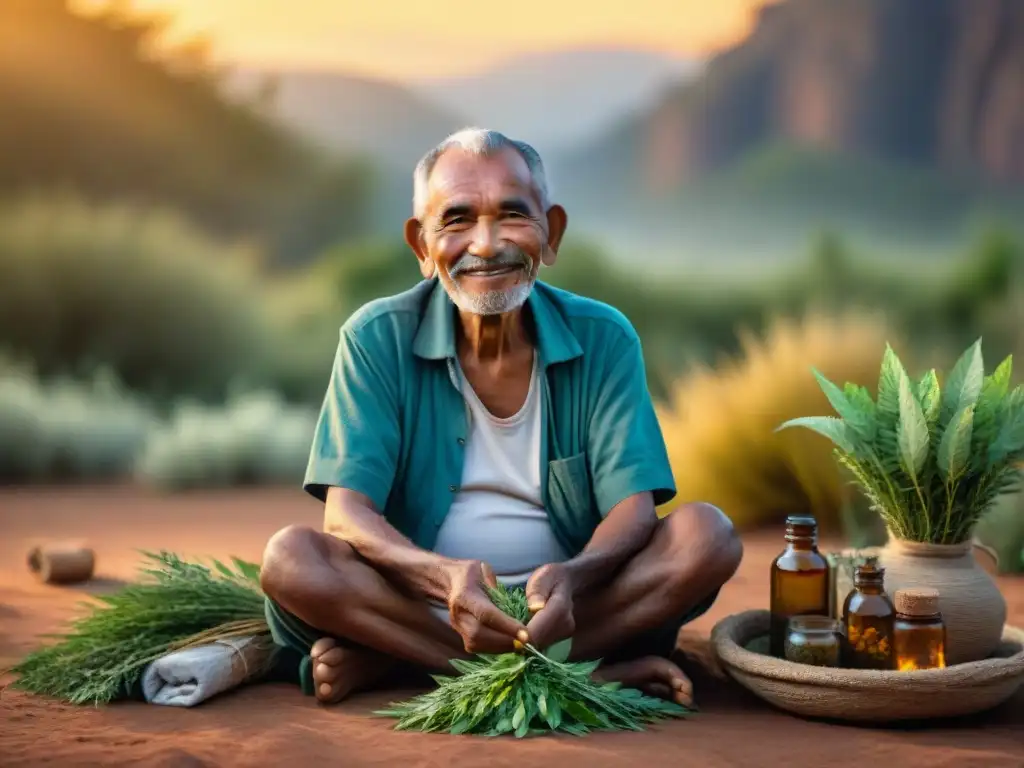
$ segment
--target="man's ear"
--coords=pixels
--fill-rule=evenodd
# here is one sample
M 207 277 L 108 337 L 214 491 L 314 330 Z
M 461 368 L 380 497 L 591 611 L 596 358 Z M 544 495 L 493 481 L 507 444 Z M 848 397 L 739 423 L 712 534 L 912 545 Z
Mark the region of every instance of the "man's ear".
M 425 279 L 431 279 L 435 272 L 435 265 L 428 252 L 423 237 L 423 230 L 421 222 L 415 218 L 411 218 L 406 221 L 404 228 L 404 239 L 414 253 L 419 263 L 421 273 Z
M 548 236 L 546 246 L 542 254 L 542 263 L 546 266 L 552 266 L 555 262 L 558 250 L 567 227 L 568 221 L 567 213 L 562 206 L 555 204 L 548 209 L 547 214 Z

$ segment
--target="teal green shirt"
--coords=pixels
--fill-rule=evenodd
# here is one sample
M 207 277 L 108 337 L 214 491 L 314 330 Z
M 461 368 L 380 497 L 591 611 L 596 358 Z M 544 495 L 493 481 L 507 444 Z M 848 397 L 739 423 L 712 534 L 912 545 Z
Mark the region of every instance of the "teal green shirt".
M 306 490 L 322 501 L 329 486 L 342 487 L 367 495 L 390 524 L 420 547 L 431 549 L 461 482 L 468 422 L 466 407 L 456 379 L 456 308 L 437 279 L 426 281 L 401 294 L 373 301 L 356 312 L 342 327 L 331 379 L 317 425 L 304 484 Z M 542 391 L 542 496 L 555 534 L 571 556 L 581 551 L 602 519 L 621 501 L 640 492 L 652 492 L 658 506 L 674 498 L 675 488 L 664 443 L 647 385 L 640 341 L 629 321 L 613 307 L 538 282 L 526 303 L 534 322 Z

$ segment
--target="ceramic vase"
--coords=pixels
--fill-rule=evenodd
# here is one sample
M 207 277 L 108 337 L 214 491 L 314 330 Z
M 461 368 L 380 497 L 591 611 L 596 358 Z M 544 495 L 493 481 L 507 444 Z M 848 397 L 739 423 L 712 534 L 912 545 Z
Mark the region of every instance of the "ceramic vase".
M 940 610 L 947 628 L 946 657 L 947 666 L 989 658 L 999 646 L 1007 614 L 1006 602 L 991 575 L 980 564 L 975 552 L 979 545 L 972 541 L 951 545 L 940 545 L 902 540 L 890 534 L 889 542 L 878 551 L 880 564 L 885 568 L 885 588 L 890 597 L 899 589 L 928 587 L 938 590 Z

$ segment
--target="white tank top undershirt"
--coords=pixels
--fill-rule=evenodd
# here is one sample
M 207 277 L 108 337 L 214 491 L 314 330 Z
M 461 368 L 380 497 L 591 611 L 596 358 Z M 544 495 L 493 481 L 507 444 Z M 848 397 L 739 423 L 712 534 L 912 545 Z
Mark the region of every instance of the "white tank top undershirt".
M 499 418 L 490 413 L 477 396 L 458 364 L 456 369 L 467 406 L 469 424 L 461 486 L 439 531 L 434 551 L 446 557 L 481 560 L 489 564 L 503 584 L 523 584 L 535 569 L 547 563 L 564 561 L 569 557 L 553 533 L 541 496 L 541 448 L 542 418 L 540 378 L 536 357 L 527 398 L 519 412 L 507 418 Z

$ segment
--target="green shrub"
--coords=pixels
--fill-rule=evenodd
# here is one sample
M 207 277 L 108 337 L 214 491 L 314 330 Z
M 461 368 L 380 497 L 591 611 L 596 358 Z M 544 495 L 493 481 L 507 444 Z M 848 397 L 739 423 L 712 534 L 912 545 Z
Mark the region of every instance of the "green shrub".
M 259 392 L 235 395 L 219 407 L 186 402 L 175 407 L 168 419 L 162 419 L 149 406 L 126 391 L 108 374 L 98 374 L 85 383 L 68 379 L 41 381 L 27 368 L 0 363 L 0 484 L 136 479 L 145 484 L 169 490 L 240 485 L 300 484 L 318 412 L 313 409 L 286 405 L 277 395 Z
M 93 198 L 109 200 L 143 199 L 173 206 L 213 233 L 259 239 L 279 265 L 301 263 L 336 239 L 366 231 L 374 177 L 365 161 L 316 149 L 268 114 L 266 102 L 230 91 L 203 40 L 170 40 L 164 31 L 174 18 L 162 19 L 130 1 L 0 0 L 0 15 L 18 38 L 17 51 L 0 57 L 0 101 L 3 125 L 0 135 L 0 195 L 67 184 Z
M 884 309 L 896 330 L 927 352 L 957 349 L 983 334 L 987 347 L 1000 357 L 1009 352 L 1018 323 L 1011 310 L 1024 288 L 1024 257 L 1019 243 L 1006 231 L 989 226 L 962 258 L 937 263 L 904 258 L 893 264 L 855 252 L 839 235 L 825 231 L 812 240 L 804 262 L 736 279 L 688 274 L 652 275 L 634 260 L 635 267 L 624 265 L 587 241 L 571 237 L 561 248 L 556 265 L 539 273 L 543 281 L 614 305 L 630 319 L 643 339 L 650 386 L 659 397 L 667 396 L 674 379 L 694 362 L 711 363 L 720 355 L 741 353 L 740 330 L 763 331 L 772 317 L 800 318 L 809 308 L 834 313 L 862 309 Z M 312 272 L 334 288 L 339 314 L 346 315 L 371 299 L 403 291 L 420 279 L 413 256 L 403 242 L 396 240 L 348 244 L 327 251 Z
M 263 311 L 263 289 L 239 250 L 223 248 L 206 239 L 169 213 L 116 206 L 95 207 L 67 195 L 25 199 L 0 208 L 0 338 L 17 358 L 31 360 L 44 378 L 62 374 L 82 375 L 101 365 L 110 366 L 129 389 L 167 398 L 189 395 L 207 398 L 221 398 L 235 379 L 255 378 L 266 366 L 274 336 Z
M 152 428 L 153 418 L 148 409 L 130 397 L 110 376 L 98 375 L 87 384 L 63 379 L 42 385 L 29 370 L 6 367 L 0 373 L 0 483 L 49 481 L 54 480 L 95 480 L 122 477 L 129 473 Z
M 195 404 L 184 404 L 177 407 L 170 420 L 155 429 L 136 467 L 136 476 L 145 483 L 169 490 L 260 484 L 281 484 L 298 486 L 302 481 L 317 415 L 315 410 L 287 405 L 276 395 L 265 393 L 248 393 L 231 397 L 225 407 L 212 407 Z

